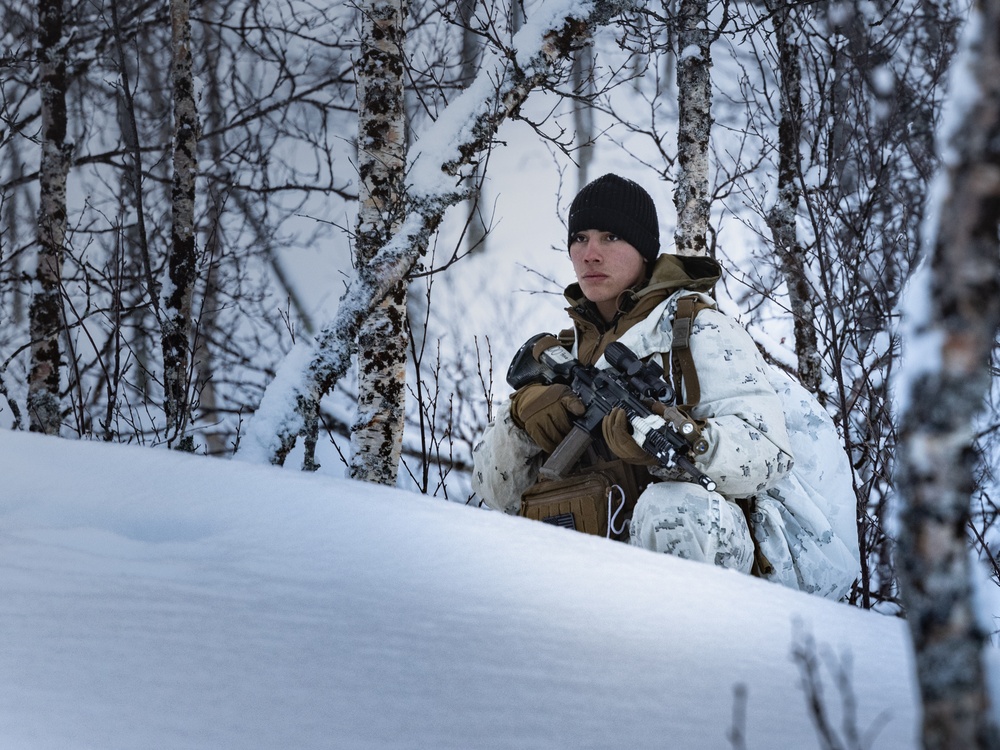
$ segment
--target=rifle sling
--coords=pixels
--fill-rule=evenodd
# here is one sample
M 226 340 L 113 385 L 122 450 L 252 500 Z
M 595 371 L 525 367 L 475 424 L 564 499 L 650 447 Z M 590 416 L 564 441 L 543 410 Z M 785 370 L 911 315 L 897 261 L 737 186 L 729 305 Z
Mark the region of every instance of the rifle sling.
M 700 310 L 711 306 L 695 296 L 688 296 L 678 300 L 672 328 L 671 365 L 675 391 L 680 401 L 681 386 L 683 382 L 684 403 L 681 407 L 692 407 L 700 402 L 700 387 L 696 369 L 690 347 L 690 339 L 694 318 Z

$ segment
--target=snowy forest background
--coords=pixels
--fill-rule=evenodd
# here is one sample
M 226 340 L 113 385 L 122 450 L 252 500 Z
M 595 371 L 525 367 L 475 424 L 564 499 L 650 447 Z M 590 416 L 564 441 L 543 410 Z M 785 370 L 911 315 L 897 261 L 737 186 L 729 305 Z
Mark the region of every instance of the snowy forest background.
M 32 5 L 6 1 L 0 77 L 0 423 L 4 428 L 184 450 L 389 483 L 446 500 L 473 504 L 468 479 L 472 443 L 508 390 L 502 375 L 516 348 L 530 335 L 562 326 L 561 288 L 570 281 L 562 216 L 578 187 L 610 170 L 642 183 L 657 200 L 665 249 L 714 255 L 724 266 L 719 305 L 746 325 L 768 358 L 793 373 L 821 399 L 839 427 L 854 470 L 863 567 L 850 604 L 910 619 L 918 653 L 956 638 L 989 641 L 961 604 L 969 597 L 967 548 L 997 576 L 996 436 L 1000 418 L 992 386 L 998 300 L 998 3 L 924 0 L 591 2 L 360 2 L 356 3 L 44 0 Z

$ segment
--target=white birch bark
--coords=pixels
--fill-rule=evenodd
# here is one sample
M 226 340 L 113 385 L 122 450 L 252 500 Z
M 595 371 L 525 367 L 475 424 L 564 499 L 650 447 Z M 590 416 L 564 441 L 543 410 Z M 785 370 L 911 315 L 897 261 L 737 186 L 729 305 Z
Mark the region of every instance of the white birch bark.
M 406 129 L 404 99 L 404 47 L 407 4 L 404 0 L 362 0 L 358 5 L 361 22 L 361 54 L 356 70 L 358 85 L 358 162 L 360 186 L 355 242 L 356 267 L 370 264 L 379 248 L 398 230 L 406 155 Z M 395 486 L 403 436 L 407 350 L 405 279 L 400 279 L 362 324 L 358 336 L 357 356 L 359 383 L 356 417 L 353 426 L 350 477 Z
M 163 290 L 162 346 L 164 373 L 164 403 L 167 445 L 193 450 L 192 438 L 185 434 L 189 420 L 189 390 L 190 340 L 192 328 L 192 297 L 197 275 L 194 222 L 195 184 L 197 173 L 197 151 L 199 128 L 195 97 L 191 48 L 190 7 L 189 0 L 170 0 L 170 12 L 172 31 L 172 77 L 174 120 L 173 147 L 172 228 L 171 250 L 168 259 L 168 281 Z
M 442 112 L 417 145 L 408 170 L 405 219 L 371 261 L 358 269 L 332 322 L 324 327 L 314 343 L 304 343 L 292 350 L 267 390 L 236 456 L 249 461 L 282 464 L 300 436 L 314 440 L 319 400 L 331 389 L 348 368 L 360 326 L 374 308 L 405 275 L 424 252 L 445 211 L 468 197 L 456 187 L 462 178 L 462 169 L 490 145 L 499 125 L 518 110 L 533 89 L 566 75 L 565 62 L 572 50 L 588 38 L 592 30 L 633 5 L 621 0 L 593 0 L 581 3 L 551 3 L 538 9 L 532 23 L 518 32 L 513 49 L 487 55 L 475 81 Z
M 952 124 L 943 159 L 946 171 L 940 182 L 945 193 L 935 233 L 927 238 L 933 245 L 929 266 L 924 269 L 928 303 L 908 310 L 912 319 L 926 311 L 926 318 L 906 340 L 905 393 L 908 399 L 903 418 L 898 485 L 902 503 L 898 561 L 902 596 L 916 652 L 916 664 L 923 705 L 923 745 L 928 749 L 1000 747 L 990 714 L 985 659 L 990 643 L 974 602 L 968 526 L 975 459 L 975 420 L 991 385 L 990 360 L 1000 326 L 1000 22 L 1000 0 L 982 0 L 975 4 L 952 76 Z
M 485 252 L 488 230 L 483 217 L 483 208 L 486 197 L 483 195 L 481 173 L 484 167 L 478 167 L 468 176 L 466 184 L 472 196 L 468 202 L 468 219 L 466 227 L 465 245 L 469 252 Z M 478 0 L 459 0 L 459 14 L 462 24 L 461 86 L 468 86 L 474 80 L 479 63 L 481 43 L 480 37 L 473 29 Z
M 593 141 L 595 136 L 594 127 L 594 110 L 586 101 L 576 101 L 573 106 L 573 122 L 575 134 L 574 139 L 576 143 L 577 181 L 578 191 L 590 182 L 590 166 L 594 154 Z M 588 45 L 577 52 L 573 67 L 573 92 L 589 101 L 596 92 L 593 78 L 594 52 L 592 45 Z
M 59 434 L 61 419 L 61 350 L 59 339 L 63 321 L 61 281 L 67 223 L 66 186 L 72 146 L 67 142 L 66 79 L 66 50 L 63 34 L 64 9 L 62 0 L 40 0 L 38 7 L 39 21 L 38 28 L 42 125 L 41 132 L 40 197 L 37 228 L 38 248 L 34 290 L 29 312 L 29 327 L 31 340 L 27 406 L 30 430 L 50 434 Z
M 708 0 L 680 0 L 678 16 L 678 48 L 677 77 L 679 102 L 678 145 L 677 159 L 678 171 L 674 199 L 677 215 L 677 226 L 674 239 L 676 253 L 683 255 L 707 255 L 709 250 L 707 241 L 710 209 L 708 152 L 712 122 L 711 107 L 711 41 L 708 29 Z

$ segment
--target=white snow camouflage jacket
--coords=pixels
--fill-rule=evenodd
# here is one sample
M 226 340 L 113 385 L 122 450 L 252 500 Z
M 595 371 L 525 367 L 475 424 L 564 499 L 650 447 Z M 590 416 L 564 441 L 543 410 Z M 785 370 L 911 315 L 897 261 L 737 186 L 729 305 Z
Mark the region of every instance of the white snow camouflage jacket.
M 718 492 L 728 500 L 752 498 L 751 528 L 760 550 L 772 567 L 763 577 L 790 587 L 840 600 L 849 590 L 860 569 L 854 492 L 847 458 L 830 417 L 804 388 L 764 362 L 748 334 L 733 320 L 714 309 L 704 309 L 695 317 L 689 342 L 701 390 L 700 402 L 691 409 L 691 416 L 706 422 L 703 432 L 711 448 L 695 460 L 697 466 L 718 483 Z M 474 449 L 473 489 L 488 506 L 507 513 L 518 513 L 522 493 L 537 481 L 538 470 L 545 457 L 538 446 L 511 420 L 508 401 L 504 403 Z M 682 288 L 672 292 L 645 317 L 616 338 L 644 359 L 657 355 L 665 365 L 671 349 L 673 320 L 679 298 L 696 293 L 709 304 L 710 297 Z M 681 477 L 672 473 L 661 478 L 674 482 Z M 567 291 L 567 299 L 574 300 L 572 285 Z M 608 366 L 602 356 L 596 366 Z

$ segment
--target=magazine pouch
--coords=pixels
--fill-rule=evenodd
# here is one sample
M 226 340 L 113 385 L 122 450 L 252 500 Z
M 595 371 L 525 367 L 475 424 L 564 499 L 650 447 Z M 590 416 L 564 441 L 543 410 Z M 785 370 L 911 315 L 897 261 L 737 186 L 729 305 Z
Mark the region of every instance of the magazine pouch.
M 523 494 L 519 515 L 536 520 L 594 535 L 627 542 L 629 537 L 629 523 L 639 492 L 638 483 L 632 467 L 618 460 L 601 463 L 579 471 L 563 479 L 539 481 Z

